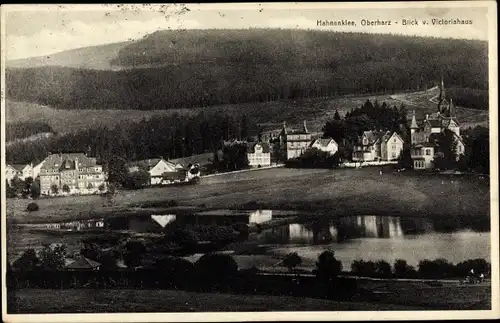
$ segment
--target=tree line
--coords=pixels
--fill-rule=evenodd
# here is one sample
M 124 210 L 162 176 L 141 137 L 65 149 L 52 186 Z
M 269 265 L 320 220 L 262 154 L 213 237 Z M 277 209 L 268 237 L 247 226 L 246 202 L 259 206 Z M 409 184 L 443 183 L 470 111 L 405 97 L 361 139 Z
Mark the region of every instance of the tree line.
M 36 121 L 26 121 L 22 122 L 18 122 L 6 123 L 5 130 L 6 135 L 5 140 L 7 142 L 12 141 L 18 139 L 26 138 L 40 133 L 54 133 L 54 131 L 50 125 L 44 122 Z
M 369 130 L 398 132 L 406 143 L 408 138 L 407 110 L 402 103 L 399 107 L 386 105 L 386 102 L 379 103 L 378 100 L 372 103 L 368 98 L 360 107 L 346 113 L 342 119 L 337 110 L 332 119 L 327 121 L 323 128 L 323 136 L 326 138 L 332 138 L 343 148 L 341 152 L 344 159 L 351 160 L 354 145 L 357 145 L 359 137 L 363 132 Z
M 128 161 L 156 158 L 161 156 L 166 159 L 171 159 L 184 157 L 222 149 L 222 142 L 238 138 L 247 140 L 258 131 L 255 120 L 251 117 L 244 114 L 234 115 L 220 111 L 211 111 L 192 116 L 183 116 L 175 114 L 171 116 L 160 116 L 135 123 L 122 123 L 114 128 L 102 127 L 95 129 L 88 129 L 36 141 L 15 143 L 6 148 L 6 158 L 9 163 L 22 163 L 37 162 L 46 158 L 49 152 L 54 153 L 63 152 L 86 152 L 88 156 L 96 157 L 104 166 L 114 164 L 123 166 Z M 119 172 L 118 177 L 124 175 Z
M 184 108 L 246 102 L 258 102 L 364 93 L 389 93 L 422 90 L 432 86 L 443 77 L 447 85 L 478 90 L 488 90 L 488 68 L 487 43 L 482 41 L 442 39 L 402 36 L 312 31 L 255 29 L 251 30 L 162 31 L 148 36 L 121 49 L 113 64 L 135 68 L 118 71 L 102 71 L 61 67 L 11 68 L 6 69 L 7 97 L 12 100 L 34 102 L 62 109 L 140 109 L 144 110 Z M 481 101 L 485 93 L 477 92 Z

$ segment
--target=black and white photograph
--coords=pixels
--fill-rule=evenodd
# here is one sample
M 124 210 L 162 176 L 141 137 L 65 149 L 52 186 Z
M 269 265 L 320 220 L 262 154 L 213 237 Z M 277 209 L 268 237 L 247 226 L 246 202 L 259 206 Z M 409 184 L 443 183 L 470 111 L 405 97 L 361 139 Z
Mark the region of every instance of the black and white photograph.
M 98 322 L 344 320 L 499 318 L 497 7 L 494 1 L 403 2 L 166 4 L 117 4 L 1 5 L 2 82 L 1 129 L 2 313 L 5 322 Z

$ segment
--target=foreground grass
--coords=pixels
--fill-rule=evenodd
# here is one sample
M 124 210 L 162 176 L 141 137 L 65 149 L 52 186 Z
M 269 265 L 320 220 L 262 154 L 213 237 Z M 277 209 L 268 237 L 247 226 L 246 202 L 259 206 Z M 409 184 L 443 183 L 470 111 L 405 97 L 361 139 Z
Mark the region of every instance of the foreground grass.
M 472 219 L 484 219 L 488 221 L 490 201 L 489 178 L 465 177 L 452 177 L 435 175 L 395 174 L 387 170 L 380 176 L 380 168 L 375 168 L 326 170 L 314 169 L 293 169 L 281 168 L 203 178 L 200 184 L 184 186 L 154 188 L 132 191 L 122 191 L 117 193 L 113 206 L 108 206 L 105 198 L 98 196 L 87 196 L 41 199 L 37 202 L 40 207 L 40 211 L 29 213 L 25 211 L 27 204 L 32 200 L 12 199 L 7 200 L 7 214 L 9 219 L 15 219 L 19 222 L 32 222 L 65 219 L 85 218 L 123 212 L 133 205 L 144 203 L 157 203 L 168 200 L 175 200 L 182 206 L 198 206 L 206 208 L 248 208 L 302 210 L 335 215 L 364 215 L 368 214 L 402 216 L 422 216 L 455 217 L 463 215 Z
M 62 290 L 32 289 L 23 289 L 16 291 L 8 291 L 11 302 L 8 306 L 8 311 L 14 313 L 101 313 L 124 312 L 195 312 L 202 311 L 219 312 L 242 311 L 315 311 L 360 310 L 394 310 L 419 309 L 418 307 L 350 302 L 342 302 L 319 299 L 282 296 L 220 294 L 162 290 L 105 290 L 82 289 Z
M 439 287 L 431 287 L 421 282 L 371 281 L 359 280 L 359 286 L 377 293 L 366 296 L 361 294 L 352 301 L 335 301 L 320 299 L 285 296 L 243 295 L 212 293 L 202 293 L 166 290 L 88 289 L 49 290 L 45 289 L 25 289 L 9 291 L 8 311 L 14 313 L 66 313 L 75 312 L 79 313 L 146 312 L 190 312 L 207 311 L 214 312 L 247 311 L 347 311 L 410 310 L 486 310 L 491 308 L 491 285 L 469 286 L 447 285 Z

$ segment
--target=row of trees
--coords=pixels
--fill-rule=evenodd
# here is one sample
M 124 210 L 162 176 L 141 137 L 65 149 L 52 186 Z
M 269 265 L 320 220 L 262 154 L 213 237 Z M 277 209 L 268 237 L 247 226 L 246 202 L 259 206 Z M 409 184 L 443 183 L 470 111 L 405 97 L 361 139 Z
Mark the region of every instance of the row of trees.
M 408 265 L 405 260 L 397 259 L 393 266 L 382 260 L 376 262 L 370 261 L 356 260 L 351 263 L 351 274 L 367 277 L 398 278 L 442 278 L 465 277 L 472 273 L 476 275 L 483 274 L 487 276 L 491 274 L 491 265 L 486 260 L 479 258 L 463 261 L 455 265 L 444 259 L 428 260 L 423 260 L 419 262 L 417 271 L 413 266 Z M 199 272 L 203 272 L 205 277 L 213 281 L 220 281 L 235 276 L 238 272 L 238 265 L 230 255 L 207 253 L 194 264 L 181 258 L 167 257 L 160 258 L 153 264 L 153 268 L 161 269 L 163 274 L 167 271 L 172 275 L 183 275 L 194 270 Z M 67 255 L 66 247 L 62 245 L 51 246 L 47 245 L 37 253 L 34 249 L 28 249 L 13 263 L 11 268 L 20 271 L 55 271 L 64 269 Z M 342 263 L 336 259 L 333 251 L 325 250 L 318 257 L 313 272 L 321 281 L 332 282 L 342 271 Z M 94 244 L 86 243 L 80 252 L 82 256 L 101 262 L 101 270 L 117 270 L 117 265 L 116 259 L 120 256 L 110 249 L 100 249 Z M 136 254 L 142 254 L 146 252 L 144 245 L 136 241 L 127 243 L 123 253 L 123 258 L 128 268 L 135 268 L 140 266 Z M 295 252 L 284 256 L 282 264 L 292 272 L 302 263 L 302 258 Z M 180 266 L 182 273 L 178 272 Z
M 236 139 L 246 139 L 257 132 L 256 121 L 245 114 L 234 115 L 221 111 L 204 112 L 193 116 L 184 116 L 176 114 L 169 116 L 160 116 L 135 123 L 122 123 L 112 129 L 105 127 L 94 129 L 89 129 L 56 137 L 30 142 L 20 142 L 7 147 L 6 157 L 9 162 L 16 163 L 23 163 L 41 161 L 51 152 L 68 152 L 81 151 L 98 158 L 98 162 L 103 164 L 109 173 L 110 181 L 123 182 L 127 173 L 124 169 L 126 163 L 130 161 L 162 156 L 166 158 L 179 158 L 207 152 L 213 152 L 222 148 L 222 141 Z
M 40 186 L 40 181 L 38 177 L 35 181 L 32 177 L 29 177 L 24 180 L 16 176 L 10 181 L 6 180 L 6 198 L 12 198 L 20 196 L 24 198 L 32 197 L 32 199 L 36 199 L 40 197 L 41 193 Z

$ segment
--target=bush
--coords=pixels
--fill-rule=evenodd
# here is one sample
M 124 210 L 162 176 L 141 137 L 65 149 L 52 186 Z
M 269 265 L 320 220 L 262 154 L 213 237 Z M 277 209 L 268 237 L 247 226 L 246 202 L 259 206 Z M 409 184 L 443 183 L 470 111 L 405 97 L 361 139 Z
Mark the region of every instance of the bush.
M 294 268 L 298 266 L 302 263 L 302 259 L 298 254 L 297 252 L 293 252 L 286 255 L 283 261 L 283 264 L 291 271 L 293 271 Z
M 413 267 L 408 265 L 406 261 L 401 259 L 397 259 L 394 264 L 394 274 L 396 277 L 403 278 L 403 277 L 408 278 L 414 277 L 416 276 L 416 272 L 414 268 Z
M 39 182 L 36 181 L 32 183 L 30 187 L 30 194 L 33 199 L 36 199 L 40 197 L 41 193 Z
M 470 274 L 472 269 L 476 275 L 481 273 L 486 274 L 490 274 L 491 270 L 491 267 L 489 263 L 484 259 L 479 258 L 477 259 L 473 259 L 462 262 L 457 264 L 456 267 L 456 272 L 455 272 L 459 277 L 463 277 L 469 275 L 469 272 Z
M 329 250 L 325 250 L 325 251 L 321 253 L 318 257 L 318 261 L 316 263 L 316 267 L 313 272 L 319 280 L 323 280 L 330 281 L 337 277 L 337 275 L 341 273 L 342 269 L 342 263 L 334 257 L 334 252 Z
M 33 202 L 28 204 L 26 209 L 28 212 L 32 212 L 37 211 L 39 210 L 39 206 L 37 205 L 38 204 Z
M 375 270 L 377 274 L 378 275 L 382 277 L 390 277 L 392 276 L 392 272 L 391 265 L 387 262 L 383 260 L 380 260 L 375 263 Z
M 437 259 L 435 260 L 426 260 L 420 261 L 418 267 L 419 267 L 418 271 L 419 275 L 423 278 L 444 278 L 452 276 L 455 274 L 455 266 L 444 259 Z
M 375 263 L 371 261 L 355 260 L 351 265 L 351 271 L 355 274 L 360 275 L 358 276 L 372 277 L 376 275 L 376 267 Z
M 233 277 L 234 278 L 238 273 L 238 266 L 234 259 L 230 255 L 220 254 L 204 254 L 195 264 L 195 269 L 198 281 L 201 286 L 210 287 L 208 288 L 214 287 L 216 288 L 220 285 L 227 285 Z

